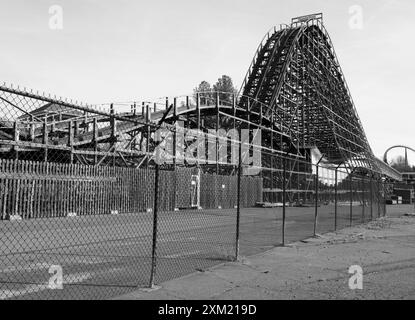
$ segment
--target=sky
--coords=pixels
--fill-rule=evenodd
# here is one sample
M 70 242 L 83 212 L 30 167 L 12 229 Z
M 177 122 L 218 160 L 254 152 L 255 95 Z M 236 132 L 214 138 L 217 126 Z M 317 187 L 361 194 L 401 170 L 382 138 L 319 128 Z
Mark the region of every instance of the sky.
M 92 104 L 139 100 L 153 100 L 160 97 L 191 94 L 193 89 L 203 80 L 213 83 L 223 74 L 231 76 L 237 86 L 241 84 L 258 45 L 265 33 L 273 26 L 290 22 L 293 17 L 320 12 L 324 13 L 324 22 L 332 40 L 358 112 L 375 155 L 382 157 L 387 148 L 400 143 L 415 148 L 413 98 L 415 66 L 413 36 L 415 29 L 415 2 L 411 0 L 255 0 L 220 0 L 153 0 L 149 1 L 117 0 L 0 0 L 0 81 L 34 89 Z M 51 5 L 62 7 L 62 24 L 56 24 L 56 11 L 49 12 Z M 410 154 L 410 158 L 415 165 L 415 155 Z

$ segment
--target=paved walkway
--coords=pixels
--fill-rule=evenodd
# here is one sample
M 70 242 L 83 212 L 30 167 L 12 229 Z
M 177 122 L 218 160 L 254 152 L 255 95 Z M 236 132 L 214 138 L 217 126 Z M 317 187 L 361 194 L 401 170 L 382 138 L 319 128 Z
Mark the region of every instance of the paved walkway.
M 362 226 L 355 227 L 279 248 L 247 258 L 243 258 L 237 263 L 227 263 L 208 270 L 163 283 L 158 290 L 140 290 L 116 299 L 190 300 L 197 299 L 230 299 L 251 299 L 255 300 L 264 299 L 270 300 L 277 299 L 415 299 L 415 217 L 394 217 L 381 219 Z M 352 275 L 348 273 L 351 265 L 360 265 L 363 270 L 363 290 L 350 290 L 348 281 Z

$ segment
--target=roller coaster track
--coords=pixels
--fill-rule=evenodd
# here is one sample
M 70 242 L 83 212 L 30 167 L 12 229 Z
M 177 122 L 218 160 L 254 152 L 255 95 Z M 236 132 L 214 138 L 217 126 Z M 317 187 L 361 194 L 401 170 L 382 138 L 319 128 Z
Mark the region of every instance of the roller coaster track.
M 136 165 L 144 163 L 140 157 L 148 157 L 154 149 L 153 133 L 163 125 L 175 127 L 180 120 L 187 129 L 207 130 L 224 128 L 229 129 L 239 124 L 254 128 L 263 129 L 262 146 L 273 153 L 284 154 L 292 159 L 307 159 L 311 149 L 316 148 L 324 155 L 325 161 L 335 166 L 342 165 L 351 171 L 362 168 L 400 181 L 402 175 L 375 157 L 369 144 L 328 33 L 323 24 L 321 15 L 314 15 L 304 18 L 295 18 L 290 25 L 282 25 L 271 29 L 260 43 L 245 77 L 241 90 L 237 95 L 218 93 L 201 93 L 186 97 L 180 103 L 178 98 L 167 100 L 165 104 L 142 103 L 141 112 L 134 106 L 130 112 L 115 112 L 112 105 L 110 111 L 98 111 L 92 107 L 55 99 L 0 85 L 0 105 L 3 111 L 0 115 L 0 147 L 9 158 L 18 145 L 25 152 L 37 152 L 41 147 L 79 153 L 76 158 L 83 163 L 103 163 L 106 153 L 117 153 L 116 157 L 122 156 L 121 165 Z M 277 165 L 264 155 L 264 163 L 272 168 Z
M 390 163 L 388 161 L 388 156 L 389 152 L 395 149 L 404 149 L 405 151 L 405 163 L 408 167 L 409 166 L 408 159 L 408 150 L 414 152 L 415 152 L 415 149 L 412 148 L 407 146 L 400 145 L 396 145 L 396 146 L 391 147 L 385 152 L 383 160 L 386 164 Z

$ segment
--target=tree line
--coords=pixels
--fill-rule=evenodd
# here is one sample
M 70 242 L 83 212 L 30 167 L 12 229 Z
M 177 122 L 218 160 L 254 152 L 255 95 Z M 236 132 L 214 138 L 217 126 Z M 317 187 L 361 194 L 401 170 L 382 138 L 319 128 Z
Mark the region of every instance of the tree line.
M 224 75 L 218 79 L 216 83 L 212 85 L 207 81 L 202 81 L 194 90 L 194 96 L 198 93 L 200 94 L 200 101 L 202 105 L 214 104 L 216 97 L 216 92 L 219 92 L 219 100 L 226 102 L 232 102 L 232 96 L 238 93 L 237 89 L 234 85 L 232 79 L 228 75 Z

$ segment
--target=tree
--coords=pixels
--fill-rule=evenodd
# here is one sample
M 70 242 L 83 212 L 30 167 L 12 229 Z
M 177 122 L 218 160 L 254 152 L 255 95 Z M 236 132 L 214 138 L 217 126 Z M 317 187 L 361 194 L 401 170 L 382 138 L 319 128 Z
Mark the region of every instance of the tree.
M 237 90 L 234 86 L 231 77 L 227 76 L 228 75 L 224 75 L 220 78 L 219 78 L 215 85 L 213 87 L 213 91 L 215 92 L 219 92 L 219 98 L 221 101 L 228 102 L 232 102 L 232 96 L 237 94 Z
M 211 101 L 213 98 L 212 89 L 210 83 L 206 81 L 202 81 L 199 85 L 199 86 L 194 89 L 194 95 L 196 99 L 196 94 L 199 93 L 200 95 L 200 101 L 201 105 L 208 105 Z
M 214 104 L 216 97 L 216 93 L 219 92 L 219 98 L 221 102 L 225 102 L 232 103 L 232 97 L 237 94 L 237 90 L 234 86 L 231 77 L 227 76 L 228 75 L 224 75 L 213 85 L 213 89 L 208 81 L 202 81 L 199 86 L 194 89 L 194 94 L 196 97 L 196 93 L 200 93 L 200 101 L 202 105 Z
M 410 172 L 415 171 L 415 167 L 412 167 L 406 163 L 406 160 L 404 156 L 399 156 L 392 160 L 391 167 L 392 167 L 398 171 L 401 172 Z

